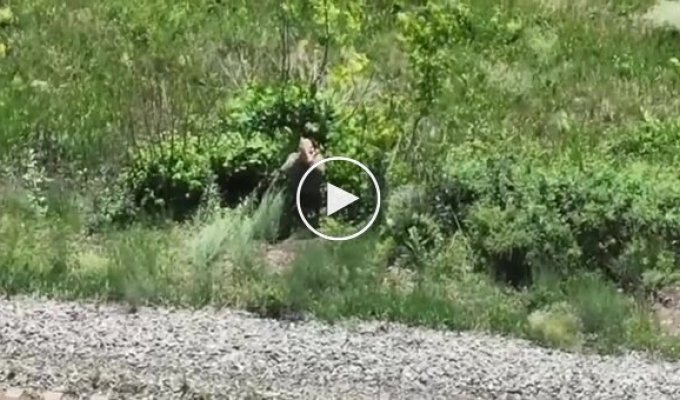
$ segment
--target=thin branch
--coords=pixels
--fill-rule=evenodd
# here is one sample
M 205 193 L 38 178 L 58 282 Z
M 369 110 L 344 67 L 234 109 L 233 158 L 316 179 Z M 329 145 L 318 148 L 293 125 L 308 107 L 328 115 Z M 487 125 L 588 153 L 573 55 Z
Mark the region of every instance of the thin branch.
M 281 57 L 280 61 L 281 71 L 281 82 L 285 85 L 289 79 L 290 69 L 290 63 L 289 56 L 290 58 L 289 37 L 289 24 L 287 16 L 287 11 L 285 10 L 283 2 L 282 3 L 280 12 L 281 24 L 280 34 L 281 36 Z
M 324 23 L 325 35 L 324 52 L 322 62 L 320 66 L 319 71 L 310 86 L 310 91 L 312 94 L 314 98 L 317 92 L 319 83 L 323 74 L 325 76 L 328 61 L 328 57 L 330 44 L 330 34 L 328 12 L 328 0 L 324 0 Z

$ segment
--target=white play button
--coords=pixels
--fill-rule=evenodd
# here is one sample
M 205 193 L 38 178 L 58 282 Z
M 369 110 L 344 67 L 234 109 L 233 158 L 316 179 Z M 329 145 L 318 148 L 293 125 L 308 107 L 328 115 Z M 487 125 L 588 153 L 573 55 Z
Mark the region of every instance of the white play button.
M 368 230 L 377 219 L 380 208 L 380 188 L 376 179 L 372 172 L 365 166 L 361 163 L 351 158 L 339 156 L 333 156 L 316 162 L 304 173 L 297 187 L 296 196 L 296 207 L 299 215 L 303 223 L 311 232 L 324 239 L 334 241 L 343 241 L 356 238 Z M 362 228 L 355 232 L 346 236 L 331 236 L 323 233 L 314 228 L 307 220 L 302 210 L 300 203 L 301 192 L 303 184 L 311 172 L 316 168 L 332 161 L 349 163 L 354 165 L 364 172 L 370 180 L 373 185 L 375 190 L 374 207 L 374 211 L 370 219 Z M 326 210 L 326 216 L 329 216 L 357 201 L 360 198 L 331 184 L 327 183 Z
M 327 182 L 327 208 L 326 215 L 329 216 L 360 199 L 356 196 L 333 185 Z

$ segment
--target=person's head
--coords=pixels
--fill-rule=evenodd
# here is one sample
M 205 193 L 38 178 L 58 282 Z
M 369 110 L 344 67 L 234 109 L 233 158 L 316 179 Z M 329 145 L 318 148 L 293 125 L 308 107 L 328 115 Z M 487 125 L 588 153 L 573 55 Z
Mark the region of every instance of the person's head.
M 298 146 L 300 160 L 307 164 L 312 164 L 319 150 L 318 145 L 314 140 L 309 138 L 301 137 L 299 143 L 299 148 Z

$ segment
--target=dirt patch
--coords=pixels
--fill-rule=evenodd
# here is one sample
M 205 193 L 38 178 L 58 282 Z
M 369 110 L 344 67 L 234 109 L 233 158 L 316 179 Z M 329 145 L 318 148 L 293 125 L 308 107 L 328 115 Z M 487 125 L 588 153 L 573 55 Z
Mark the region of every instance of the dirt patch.
M 676 1 L 662 0 L 652 7 L 642 16 L 643 20 L 650 22 L 653 26 L 660 27 L 666 27 L 678 30 L 680 27 L 680 2 Z
M 295 258 L 296 251 L 294 245 L 270 245 L 265 247 L 265 259 L 269 267 L 276 272 L 284 271 L 290 267 Z
M 294 237 L 275 244 L 265 246 L 264 250 L 265 260 L 267 264 L 273 272 L 282 272 L 288 270 L 294 261 L 298 252 L 307 244 L 314 240 L 319 240 L 315 238 L 300 238 Z

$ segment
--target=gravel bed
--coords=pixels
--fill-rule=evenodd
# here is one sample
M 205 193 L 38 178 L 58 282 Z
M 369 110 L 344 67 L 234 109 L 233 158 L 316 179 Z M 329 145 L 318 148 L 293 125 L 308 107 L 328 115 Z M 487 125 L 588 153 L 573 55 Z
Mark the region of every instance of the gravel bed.
M 650 360 L 635 354 L 617 357 L 562 353 L 534 346 L 524 341 L 473 333 L 459 333 L 410 328 L 395 324 L 349 322 L 333 326 L 312 322 L 297 323 L 260 319 L 243 312 L 206 310 L 197 311 L 141 308 L 134 315 L 121 306 L 59 302 L 25 298 L 0 301 L 0 389 L 17 386 L 45 389 L 61 388 L 82 396 L 97 392 L 107 393 L 114 399 L 244 398 L 311 399 L 374 399 L 381 398 L 426 399 L 680 399 L 680 364 Z

